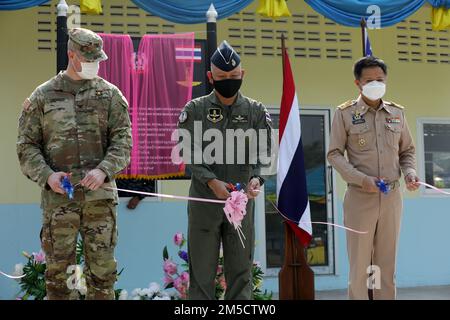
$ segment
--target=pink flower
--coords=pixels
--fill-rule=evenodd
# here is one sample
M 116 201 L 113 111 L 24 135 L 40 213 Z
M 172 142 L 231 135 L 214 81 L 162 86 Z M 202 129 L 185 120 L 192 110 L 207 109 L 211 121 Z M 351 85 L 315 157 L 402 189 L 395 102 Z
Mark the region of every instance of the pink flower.
M 226 290 L 227 286 L 225 279 L 225 277 L 221 276 L 223 277 L 220 277 L 219 281 L 219 285 L 225 290 Z
M 174 288 L 179 291 L 179 289 L 180 289 L 184 286 L 183 281 L 181 277 L 177 277 L 174 281 Z
M 178 277 L 174 280 L 174 287 L 179 293 L 181 298 L 184 299 L 187 297 L 187 293 L 188 283 L 186 283 L 184 282 L 182 276 Z
M 164 272 L 168 275 L 173 275 L 177 273 L 177 264 L 170 260 L 170 259 L 166 259 L 163 264 L 163 268 Z
M 34 261 L 41 264 L 45 263 L 45 253 L 41 251 L 38 253 L 33 252 L 32 254 L 34 258 Z
M 185 271 L 185 272 L 182 273 L 179 278 L 181 278 L 181 281 L 186 284 L 187 283 L 189 283 L 189 273 Z
M 181 287 L 178 291 L 180 295 L 181 300 L 182 299 L 186 299 L 187 297 L 187 288 L 185 287 Z
M 183 233 L 179 232 L 174 235 L 174 241 L 175 245 L 179 246 L 180 247 L 182 246 L 184 242 L 184 238 Z
M 164 285 L 165 287 L 170 284 L 173 283 L 174 280 L 173 279 L 170 275 L 165 275 L 164 278 Z
M 219 274 L 223 273 L 223 266 L 222 265 L 218 265 L 216 273 Z

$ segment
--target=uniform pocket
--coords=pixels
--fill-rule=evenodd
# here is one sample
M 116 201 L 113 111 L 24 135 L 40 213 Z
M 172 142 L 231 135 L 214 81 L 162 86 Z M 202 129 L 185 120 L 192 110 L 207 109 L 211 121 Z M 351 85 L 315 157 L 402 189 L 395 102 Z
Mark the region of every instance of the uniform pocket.
M 53 247 L 52 242 L 53 244 L 51 228 L 52 218 L 52 212 L 50 211 L 44 211 L 44 214 L 43 225 L 40 232 L 41 247 L 45 254 L 48 256 L 52 255 L 53 249 Z
M 372 141 L 373 135 L 370 131 L 370 128 L 366 125 L 356 125 L 351 128 L 349 132 L 349 139 L 350 143 L 354 146 L 354 148 L 361 151 L 365 151 L 369 150 L 372 146 Z
M 112 220 L 111 238 L 110 243 L 112 248 L 113 248 L 117 245 L 118 237 L 117 218 L 117 214 L 116 205 L 111 201 L 107 201 L 109 210 Z
M 73 96 L 69 96 L 65 94 L 61 96 L 51 96 L 46 99 L 45 104 L 43 109 L 44 127 L 44 134 L 50 135 L 56 133 L 62 133 L 66 134 L 75 128 L 76 128 L 76 123 L 74 111 L 74 103 Z
M 399 144 L 401 133 L 401 128 L 398 126 L 386 123 L 385 125 L 386 131 L 386 138 L 387 144 L 397 150 L 399 148 Z
M 107 130 L 103 124 L 103 128 L 100 124 L 99 117 L 99 110 L 88 102 L 88 105 L 79 105 L 76 107 L 77 115 L 77 121 L 78 135 L 83 154 L 90 154 L 91 163 L 96 165 L 98 163 L 102 160 L 106 151 L 107 141 Z

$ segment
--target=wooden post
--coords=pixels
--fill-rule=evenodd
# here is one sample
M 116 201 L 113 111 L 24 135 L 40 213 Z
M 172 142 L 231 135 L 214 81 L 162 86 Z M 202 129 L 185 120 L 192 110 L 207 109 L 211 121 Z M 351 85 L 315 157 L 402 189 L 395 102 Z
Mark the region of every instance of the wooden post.
M 315 300 L 314 276 L 314 272 L 307 263 L 306 258 L 306 249 L 297 238 L 288 223 L 285 220 L 285 252 L 284 263 L 279 273 L 279 300 Z
M 284 220 L 285 230 L 285 252 L 284 263 L 279 273 L 279 300 L 315 300 L 314 273 L 307 263 L 307 256 L 306 249 L 298 239 L 288 222 Z M 285 37 L 283 33 L 281 36 L 282 48 L 282 54 L 283 74 L 284 72 L 284 60 L 286 48 L 285 45 Z

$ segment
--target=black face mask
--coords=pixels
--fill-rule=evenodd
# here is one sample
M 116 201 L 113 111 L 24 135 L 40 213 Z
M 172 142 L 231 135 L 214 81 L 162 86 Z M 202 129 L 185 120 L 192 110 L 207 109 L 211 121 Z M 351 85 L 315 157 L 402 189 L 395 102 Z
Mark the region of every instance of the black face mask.
M 226 98 L 230 98 L 234 96 L 239 90 L 242 84 L 242 79 L 226 79 L 224 80 L 218 80 L 220 81 L 213 80 L 213 85 L 215 89 L 221 95 Z

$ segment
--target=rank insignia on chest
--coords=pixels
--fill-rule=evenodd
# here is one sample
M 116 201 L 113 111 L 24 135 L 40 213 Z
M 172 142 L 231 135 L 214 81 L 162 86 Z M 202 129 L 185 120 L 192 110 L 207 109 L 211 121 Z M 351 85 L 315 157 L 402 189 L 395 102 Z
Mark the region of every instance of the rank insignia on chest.
M 221 108 L 209 108 L 208 111 L 207 119 L 211 122 L 216 123 L 222 120 L 223 118 L 222 112 Z
M 358 141 L 358 143 L 360 147 L 364 147 L 366 144 L 366 140 L 364 138 L 360 138 Z
M 107 91 L 101 90 L 96 90 L 95 94 L 95 98 L 97 99 L 106 98 L 108 97 Z
M 248 121 L 248 116 L 246 115 L 237 115 L 233 117 L 232 122 L 235 123 L 247 123 Z
M 386 123 L 400 123 L 401 121 L 400 117 L 393 117 L 389 118 L 386 118 Z
M 352 124 L 360 124 L 365 123 L 365 120 L 363 116 L 359 111 L 356 111 L 356 112 L 352 114 Z
M 183 111 L 179 116 L 179 123 L 181 124 L 185 122 L 186 122 L 187 118 L 188 120 L 188 115 L 186 111 Z

